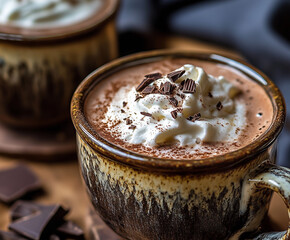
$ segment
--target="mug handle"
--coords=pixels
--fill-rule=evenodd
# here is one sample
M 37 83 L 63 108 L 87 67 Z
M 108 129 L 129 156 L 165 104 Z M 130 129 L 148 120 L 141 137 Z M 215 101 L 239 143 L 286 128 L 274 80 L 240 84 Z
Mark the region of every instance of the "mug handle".
M 248 201 L 251 195 L 251 192 L 258 190 L 260 188 L 267 188 L 272 190 L 277 193 L 283 200 L 288 210 L 288 215 L 290 219 L 290 169 L 276 165 L 267 160 L 260 165 L 254 170 L 250 173 L 243 185 L 243 190 L 241 202 L 241 211 L 244 212 Z M 290 220 L 289 222 L 287 231 L 279 232 L 262 233 L 256 236 L 250 240 L 290 240 Z M 246 238 L 243 240 L 247 240 L 250 238 Z

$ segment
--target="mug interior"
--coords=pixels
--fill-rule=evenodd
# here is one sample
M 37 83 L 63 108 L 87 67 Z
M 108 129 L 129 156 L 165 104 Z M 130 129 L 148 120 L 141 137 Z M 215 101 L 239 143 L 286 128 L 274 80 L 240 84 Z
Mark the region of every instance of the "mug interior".
M 185 51 L 169 50 L 154 51 L 136 54 L 121 58 L 111 62 L 98 69 L 92 73 L 80 84 L 73 97 L 71 107 L 72 119 L 78 134 L 84 140 L 96 151 L 109 157 L 116 161 L 140 168 L 171 172 L 188 171 L 203 171 L 212 169 L 230 167 L 248 159 L 258 154 L 263 151 L 276 140 L 283 126 L 285 119 L 285 105 L 284 100 L 279 90 L 271 80 L 256 68 L 242 61 L 215 54 L 208 54 Z M 263 87 L 272 103 L 273 109 L 273 116 L 272 121 L 268 129 L 254 141 L 242 148 L 225 154 L 201 159 L 189 159 L 185 160 L 165 159 L 147 156 L 126 150 L 112 143 L 101 137 L 98 133 L 89 123 L 84 113 L 84 106 L 87 96 L 98 83 L 112 74 L 125 68 L 159 60 L 167 58 L 187 58 L 223 64 L 239 71 Z

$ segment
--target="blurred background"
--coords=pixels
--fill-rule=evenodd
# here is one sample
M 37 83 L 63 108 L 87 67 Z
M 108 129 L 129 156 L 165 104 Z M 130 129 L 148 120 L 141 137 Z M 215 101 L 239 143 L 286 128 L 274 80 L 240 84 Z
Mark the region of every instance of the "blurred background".
M 135 52 L 158 48 L 183 48 L 194 49 L 198 51 L 214 52 L 242 58 L 261 70 L 276 83 L 282 92 L 286 102 L 286 106 L 290 106 L 290 1 L 286 0 L 137 0 L 123 0 L 117 20 L 117 28 L 119 40 L 120 55 L 126 55 Z M 278 164 L 290 167 L 290 126 L 288 113 L 285 127 L 280 137 L 278 147 Z

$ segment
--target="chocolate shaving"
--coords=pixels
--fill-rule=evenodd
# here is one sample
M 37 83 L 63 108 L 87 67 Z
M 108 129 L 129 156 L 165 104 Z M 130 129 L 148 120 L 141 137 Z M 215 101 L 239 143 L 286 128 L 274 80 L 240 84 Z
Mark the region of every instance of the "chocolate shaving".
M 129 129 L 133 129 L 133 130 L 137 127 L 135 125 L 131 125 L 129 128 Z
M 125 113 L 126 112 L 122 109 L 121 108 L 121 113 Z
M 149 94 L 153 93 L 156 87 L 157 86 L 148 86 L 142 90 L 142 94 Z
M 135 101 L 137 101 L 142 98 L 144 97 L 141 95 L 136 95 L 136 97 Z
M 172 93 L 173 89 L 173 85 L 169 82 L 165 82 L 165 83 L 161 85 L 160 90 L 161 88 L 161 94 L 170 95 Z
M 194 114 L 194 115 L 187 118 L 187 120 L 192 121 L 190 122 L 194 122 L 201 118 L 201 114 L 199 113 L 198 113 Z
M 208 96 L 211 98 L 214 96 L 210 93 L 212 92 L 208 92 Z
M 223 107 L 222 103 L 219 101 L 216 106 L 217 110 L 220 111 Z
M 152 114 L 145 112 L 140 112 L 141 114 L 145 116 L 152 117 Z
M 123 101 L 123 107 L 126 107 L 127 103 L 128 102 Z
M 131 121 L 128 117 L 126 120 L 126 125 L 130 125 L 132 123 L 132 119 Z
M 141 91 L 150 84 L 157 79 L 151 78 L 146 78 L 137 86 L 136 91 Z
M 173 110 L 175 111 L 171 111 L 171 115 L 173 119 L 176 119 L 177 117 L 177 110 Z
M 182 87 L 182 91 L 185 93 L 195 93 L 196 89 L 196 84 L 194 80 L 190 79 L 186 79 Z
M 178 80 L 185 72 L 185 70 L 179 70 L 181 71 L 177 71 L 169 73 L 167 76 L 170 80 L 174 82 Z
M 180 84 L 179 89 L 182 90 L 183 90 L 185 82 L 185 80 L 183 80 Z
M 178 105 L 178 101 L 173 97 L 171 97 L 170 99 L 169 97 L 169 102 L 175 107 L 179 106 Z
M 145 75 L 145 78 L 151 78 L 155 80 L 156 80 L 162 77 L 162 74 L 158 72 L 154 73 L 153 73 Z

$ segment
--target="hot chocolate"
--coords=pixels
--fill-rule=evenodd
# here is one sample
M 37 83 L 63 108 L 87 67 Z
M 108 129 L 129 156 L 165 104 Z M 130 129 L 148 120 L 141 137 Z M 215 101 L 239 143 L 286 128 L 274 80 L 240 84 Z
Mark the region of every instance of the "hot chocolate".
M 85 105 L 85 114 L 89 122 L 95 129 L 101 137 L 130 151 L 155 157 L 174 159 L 199 159 L 224 154 L 242 148 L 261 136 L 270 126 L 273 116 L 273 109 L 271 101 L 262 87 L 240 72 L 228 66 L 204 61 L 181 58 L 174 58 L 129 67 L 111 75 L 97 84 L 87 97 Z

